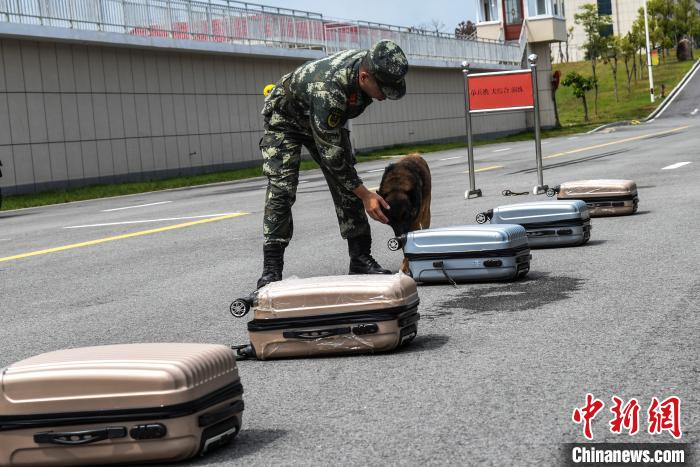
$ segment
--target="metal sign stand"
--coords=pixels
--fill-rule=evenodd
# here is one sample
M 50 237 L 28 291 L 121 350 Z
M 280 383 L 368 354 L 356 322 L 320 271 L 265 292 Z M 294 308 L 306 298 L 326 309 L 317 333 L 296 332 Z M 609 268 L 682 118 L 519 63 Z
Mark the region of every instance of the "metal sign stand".
M 535 132 L 536 154 L 536 159 L 538 180 L 538 184 L 533 189 L 533 194 L 538 195 L 546 193 L 549 187 L 543 183 L 543 169 L 541 143 L 539 106 L 539 96 L 537 80 L 537 75 L 536 62 L 538 57 L 535 53 L 528 56 L 528 61 L 530 65 L 533 85 L 534 109 L 534 122 Z
M 463 67 L 462 71 L 463 73 L 464 89 L 465 117 L 467 137 L 468 158 L 469 178 L 470 188 L 465 193 L 465 199 L 480 197 L 482 196 L 481 190 L 475 187 L 474 160 L 472 135 L 471 118 L 469 103 L 469 87 L 468 80 L 469 66 L 467 62 L 462 62 Z

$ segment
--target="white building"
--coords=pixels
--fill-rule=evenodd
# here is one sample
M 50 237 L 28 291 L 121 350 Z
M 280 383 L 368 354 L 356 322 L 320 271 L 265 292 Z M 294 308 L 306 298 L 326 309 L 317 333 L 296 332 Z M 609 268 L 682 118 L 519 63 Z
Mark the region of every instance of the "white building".
M 477 10 L 477 34 L 480 38 L 511 41 L 523 41 L 529 43 L 547 43 L 566 40 L 566 21 L 564 0 L 479 0 Z
M 611 19 L 611 28 L 609 33 L 621 36 L 625 35 L 631 30 L 632 26 L 638 15 L 639 9 L 643 7 L 644 0 L 564 0 L 567 29 L 573 27 L 572 35 L 568 45 L 569 61 L 577 61 L 584 60 L 585 52 L 582 45 L 586 42 L 586 36 L 582 26 L 575 24 L 574 15 L 581 12 L 581 6 L 591 3 L 596 4 L 600 15 L 609 15 Z M 554 45 L 552 52 L 555 62 L 566 60 L 566 43 L 561 43 L 561 55 L 559 45 Z

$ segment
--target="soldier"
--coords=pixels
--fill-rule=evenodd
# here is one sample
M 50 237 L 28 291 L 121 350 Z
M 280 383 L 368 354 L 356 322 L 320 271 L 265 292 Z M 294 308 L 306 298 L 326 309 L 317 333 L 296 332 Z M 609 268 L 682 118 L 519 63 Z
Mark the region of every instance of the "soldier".
M 333 199 L 342 237 L 347 239 L 350 258 L 349 274 L 391 274 L 389 270 L 382 268 L 371 255 L 371 239 L 370 228 L 365 211 L 375 220 L 386 224 L 388 220 L 381 209 L 390 209 L 382 197 L 365 188 L 354 167 L 356 162 L 346 126 L 347 121 L 360 115 L 373 100 L 398 99 L 404 96 L 406 89 L 404 77 L 408 69 L 407 59 L 398 45 L 391 41 L 382 40 L 369 50 L 348 50 L 302 65 L 293 72 L 283 76 L 267 97 L 262 112 L 265 123 L 265 131 L 260 143 L 263 159 L 263 172 L 268 178 L 264 215 L 264 258 L 263 273 L 257 283 L 258 288 L 282 278 L 284 251 L 292 236 L 293 226 L 291 209 L 296 197 L 302 144 L 306 147 L 315 161 L 319 164 L 328 184 Z

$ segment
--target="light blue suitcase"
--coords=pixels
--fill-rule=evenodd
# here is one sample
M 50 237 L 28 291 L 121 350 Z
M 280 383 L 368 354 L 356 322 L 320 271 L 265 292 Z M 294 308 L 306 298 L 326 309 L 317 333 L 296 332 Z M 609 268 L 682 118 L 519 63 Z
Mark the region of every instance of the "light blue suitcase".
M 477 222 L 483 223 L 490 219 L 491 224 L 520 224 L 527 230 L 530 248 L 572 246 L 584 244 L 590 239 L 591 230 L 590 215 L 586 203 L 580 200 L 562 200 L 560 201 L 546 201 L 523 203 L 501 206 L 485 212 L 479 213 L 476 217 Z
M 404 254 L 409 262 L 410 273 L 416 281 L 425 283 L 508 280 L 514 280 L 525 276 L 529 271 L 531 257 L 526 230 L 521 225 L 464 225 L 415 231 L 389 240 L 389 248 L 394 251 L 403 248 Z

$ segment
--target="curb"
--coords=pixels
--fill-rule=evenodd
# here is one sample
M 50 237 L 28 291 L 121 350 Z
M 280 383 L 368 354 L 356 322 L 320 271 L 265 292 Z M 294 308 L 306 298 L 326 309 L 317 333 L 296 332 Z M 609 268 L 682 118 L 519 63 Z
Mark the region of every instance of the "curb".
M 626 126 L 639 124 L 640 123 L 636 120 L 633 120 L 629 121 L 624 121 L 614 122 L 602 125 L 591 130 L 587 132 L 586 133 L 586 134 L 590 134 L 598 132 L 608 128 L 616 127 L 621 126 Z

